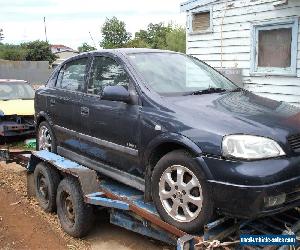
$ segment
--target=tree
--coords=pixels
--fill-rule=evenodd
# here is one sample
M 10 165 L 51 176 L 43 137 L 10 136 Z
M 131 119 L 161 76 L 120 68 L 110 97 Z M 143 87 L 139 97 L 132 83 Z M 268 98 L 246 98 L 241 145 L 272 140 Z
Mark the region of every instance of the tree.
M 27 51 L 27 50 L 23 48 L 22 49 L 20 45 L 0 44 L 0 58 L 5 60 L 22 61 L 26 59 Z
M 185 28 L 181 27 L 174 27 L 171 32 L 168 33 L 166 37 L 167 49 L 170 50 L 178 52 L 186 53 L 186 33 Z
M 151 48 L 149 44 L 143 40 L 138 38 L 135 38 L 131 40 L 126 44 L 127 49 L 128 48 Z
M 27 51 L 26 58 L 24 58 L 28 61 L 49 61 L 50 64 L 56 60 L 57 56 L 51 52 L 50 46 L 48 42 L 37 40 L 35 41 L 24 43 L 21 44 L 21 48 L 23 48 Z
M 96 50 L 96 48 L 92 46 L 91 46 L 85 42 L 86 43 L 83 43 L 80 47 L 79 45 L 78 50 L 80 53 L 85 52 Z
M 165 26 L 162 22 L 157 24 L 150 23 L 147 28 L 147 30 L 141 30 L 135 34 L 135 38 L 143 41 L 147 43 L 151 48 L 158 49 L 165 49 L 167 48 L 166 37 L 168 33 L 172 30 L 172 26 L 170 25 Z
M 114 17 L 110 19 L 107 18 L 101 30 L 103 38 L 103 39 L 100 44 L 102 48 L 118 48 L 125 47 L 127 43 L 130 39 L 131 38 L 131 34 L 126 30 L 126 26 L 124 22 L 119 20 L 115 17 Z

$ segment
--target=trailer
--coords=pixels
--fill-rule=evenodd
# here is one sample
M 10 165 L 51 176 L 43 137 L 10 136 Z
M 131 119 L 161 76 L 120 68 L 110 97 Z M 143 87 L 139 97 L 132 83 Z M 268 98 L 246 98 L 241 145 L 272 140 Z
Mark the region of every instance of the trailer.
M 241 234 L 257 234 L 261 235 L 280 234 L 300 235 L 300 213 L 298 208 L 274 215 L 253 220 L 245 220 L 223 216 L 208 224 L 195 235 L 191 235 L 161 220 L 152 202 L 145 202 L 143 192 L 115 181 L 77 163 L 53 153 L 46 151 L 39 151 L 33 152 L 0 150 L 0 158 L 9 161 L 14 161 L 27 168 L 27 191 L 29 196 L 35 196 L 48 195 L 49 204 L 39 203 L 45 211 L 53 211 L 56 207 L 61 226 L 70 236 L 81 237 L 86 234 L 93 220 L 92 213 L 93 209 L 104 209 L 108 211 L 110 223 L 159 241 L 174 246 L 178 249 L 242 249 L 239 240 Z M 44 178 L 51 178 L 50 188 L 50 193 L 45 192 L 45 182 Z M 289 249 L 289 246 L 281 246 L 280 249 Z M 42 173 L 43 178 L 38 179 L 37 175 Z M 266 248 L 256 246 L 249 249 Z M 76 211 L 76 220 L 73 212 Z

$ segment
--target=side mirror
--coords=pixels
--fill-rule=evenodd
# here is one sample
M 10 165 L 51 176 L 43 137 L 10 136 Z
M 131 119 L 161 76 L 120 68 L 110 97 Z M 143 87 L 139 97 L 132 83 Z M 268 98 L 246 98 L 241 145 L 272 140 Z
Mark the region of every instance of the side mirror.
M 128 103 L 130 100 L 130 95 L 128 91 L 125 87 L 118 85 L 114 86 L 106 86 L 103 90 L 102 99 L 105 100 L 116 101 Z

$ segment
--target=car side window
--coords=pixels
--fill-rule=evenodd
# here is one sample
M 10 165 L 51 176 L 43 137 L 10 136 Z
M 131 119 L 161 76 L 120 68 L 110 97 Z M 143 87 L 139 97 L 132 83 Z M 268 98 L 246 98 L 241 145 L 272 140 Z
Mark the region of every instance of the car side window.
M 88 94 L 102 95 L 103 89 L 107 86 L 113 86 L 117 85 L 124 86 L 128 91 L 130 79 L 127 73 L 124 69 L 122 65 L 121 65 L 111 58 L 107 57 L 99 57 L 94 58 L 90 79 L 88 87 Z
M 56 83 L 58 74 L 57 70 L 53 72 L 49 78 L 46 84 L 48 87 L 54 87 Z
M 56 86 L 58 88 L 74 91 L 84 92 L 85 90 L 85 77 L 86 69 L 88 62 L 88 58 L 82 58 L 75 60 L 65 64 L 60 70 L 58 76 Z

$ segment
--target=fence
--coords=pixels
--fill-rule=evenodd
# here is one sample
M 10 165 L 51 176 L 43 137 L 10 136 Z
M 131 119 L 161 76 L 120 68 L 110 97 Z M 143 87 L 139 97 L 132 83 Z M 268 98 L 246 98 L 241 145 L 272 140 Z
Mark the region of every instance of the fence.
M 1 60 L 0 58 L 0 79 L 14 79 L 25 80 L 31 83 L 36 84 L 43 84 L 48 78 L 52 70 L 53 69 L 49 68 L 49 63 L 46 61 L 17 61 Z

